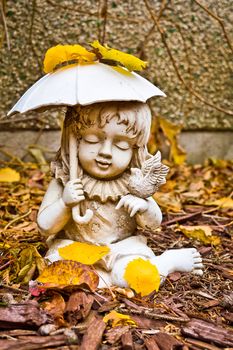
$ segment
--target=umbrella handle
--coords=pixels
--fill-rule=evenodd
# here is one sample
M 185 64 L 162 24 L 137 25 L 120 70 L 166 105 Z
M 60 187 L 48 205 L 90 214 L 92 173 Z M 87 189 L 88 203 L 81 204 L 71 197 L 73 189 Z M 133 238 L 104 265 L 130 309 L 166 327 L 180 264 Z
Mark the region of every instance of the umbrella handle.
M 78 165 L 77 146 L 77 142 L 75 136 L 71 130 L 70 129 L 69 144 L 69 156 L 70 176 L 70 180 L 73 180 L 78 178 Z M 89 223 L 93 216 L 93 211 L 89 209 L 88 208 L 86 212 L 83 217 L 80 214 L 80 208 L 79 204 L 72 208 L 72 216 L 74 221 L 79 224 L 85 224 Z
M 81 216 L 80 213 L 80 208 L 78 204 L 77 206 L 73 207 L 72 210 L 72 216 L 74 221 L 79 224 L 85 224 L 89 223 L 93 216 L 93 211 L 89 209 L 88 208 L 84 216 Z

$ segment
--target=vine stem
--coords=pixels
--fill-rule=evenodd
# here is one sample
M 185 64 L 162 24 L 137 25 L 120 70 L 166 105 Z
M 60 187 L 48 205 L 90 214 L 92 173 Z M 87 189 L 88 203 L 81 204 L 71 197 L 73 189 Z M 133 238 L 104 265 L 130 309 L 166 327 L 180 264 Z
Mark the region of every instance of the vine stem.
M 178 78 L 185 88 L 190 93 L 195 96 L 198 100 L 211 107 L 215 109 L 228 115 L 233 116 L 233 112 L 229 110 L 227 110 L 210 102 L 203 97 L 197 92 L 189 85 L 186 82 L 182 76 L 179 70 L 176 62 L 171 51 L 166 39 L 164 30 L 161 28 L 159 22 L 154 13 L 150 5 L 148 0 L 144 0 L 145 5 L 160 34 L 161 38 L 162 41 L 166 49 L 173 66 Z

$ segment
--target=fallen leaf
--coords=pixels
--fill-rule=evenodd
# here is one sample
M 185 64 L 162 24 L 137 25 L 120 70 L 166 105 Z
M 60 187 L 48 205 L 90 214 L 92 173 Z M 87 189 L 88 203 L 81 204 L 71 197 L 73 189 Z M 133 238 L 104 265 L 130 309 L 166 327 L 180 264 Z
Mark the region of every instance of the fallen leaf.
M 85 320 L 87 316 L 88 316 L 91 310 L 92 305 L 94 301 L 94 297 L 92 295 L 82 291 L 74 291 L 70 296 L 65 308 L 65 317 L 68 321 L 70 324 L 75 325 L 80 319 L 84 319 Z
M 215 235 L 212 235 L 212 229 L 211 227 L 207 225 L 191 226 L 184 226 L 180 225 L 174 230 L 176 231 L 180 231 L 186 235 L 189 238 L 197 239 L 205 244 L 219 245 L 221 242 L 219 237 Z
M 128 264 L 125 270 L 124 278 L 128 282 L 129 286 L 142 296 L 145 296 L 149 294 L 154 291 L 158 291 L 160 284 L 160 276 L 158 270 L 155 265 L 154 265 L 148 260 L 146 260 L 139 258 L 135 259 Z
M 88 266 L 75 261 L 65 260 L 57 261 L 46 267 L 37 279 L 37 281 L 43 283 L 42 288 L 56 288 L 63 289 L 70 286 L 77 286 L 81 287 L 83 286 L 88 287 L 91 291 L 95 291 L 97 287 L 99 282 L 99 278 L 92 268 Z
M 186 154 L 184 150 L 179 146 L 177 139 L 177 137 L 181 130 L 181 126 L 177 125 L 176 125 L 172 123 L 166 119 L 160 117 L 159 120 L 159 124 L 164 134 L 167 138 L 170 144 L 170 158 L 172 161 L 173 159 L 175 164 L 182 164 L 185 162 L 186 158 Z
M 169 192 L 171 193 L 156 192 L 153 196 L 153 197 L 158 205 L 170 212 L 174 212 L 177 213 L 182 211 L 182 207 L 181 202 L 174 194 L 175 193 Z
M 69 260 L 73 260 L 82 263 L 82 264 L 91 265 L 95 263 L 101 259 L 101 258 L 109 253 L 110 249 L 109 247 L 105 246 L 98 246 L 86 243 L 78 242 L 74 242 L 74 243 L 58 249 L 60 256 L 64 259 Z
M 210 201 L 205 204 L 212 206 L 213 204 L 213 206 L 217 206 L 221 208 L 228 208 L 233 209 L 233 199 L 229 197 L 225 197 L 218 199 L 214 201 Z
M 112 327 L 123 326 L 129 325 L 134 326 L 136 326 L 136 324 L 129 315 L 125 315 L 117 312 L 114 310 L 113 310 L 103 318 L 103 321 L 106 323 L 110 322 Z
M 20 175 L 17 171 L 13 169 L 8 167 L 9 168 L 1 168 L 0 171 L 0 182 L 16 182 L 20 181 Z
M 65 326 L 65 322 L 63 316 L 63 314 L 65 310 L 66 304 L 61 294 L 54 292 L 51 298 L 45 301 L 40 304 L 44 310 L 45 310 L 51 315 L 52 315 L 56 323 L 60 326 Z

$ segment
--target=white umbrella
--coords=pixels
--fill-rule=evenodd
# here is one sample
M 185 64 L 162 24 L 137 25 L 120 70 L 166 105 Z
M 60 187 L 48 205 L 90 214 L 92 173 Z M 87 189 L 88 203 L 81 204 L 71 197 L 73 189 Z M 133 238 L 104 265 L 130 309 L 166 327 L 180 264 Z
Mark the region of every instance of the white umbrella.
M 102 63 L 94 62 L 95 63 L 80 64 L 67 68 L 60 69 L 43 77 L 30 88 L 24 94 L 9 112 L 8 116 L 18 112 L 22 113 L 42 107 L 58 105 L 88 105 L 96 102 L 115 101 L 137 101 L 146 102 L 151 96 L 166 96 L 161 90 L 139 75 L 124 68 L 110 66 Z
M 8 116 L 18 112 L 23 113 L 43 107 L 65 105 L 71 106 L 79 104 L 86 105 L 98 102 L 117 101 L 137 101 L 146 102 L 151 96 L 166 96 L 161 90 L 139 75 L 124 68 L 112 66 L 97 62 L 82 64 L 62 68 L 45 76 L 38 81 L 31 87 L 25 93 L 8 113 Z M 76 179 L 78 175 L 78 166 L 77 143 L 75 136 L 71 131 L 69 141 L 70 176 L 70 180 Z M 74 221 L 80 224 L 88 223 L 92 219 L 93 212 L 88 209 L 84 216 L 80 216 L 80 210 L 79 205 L 72 208 L 72 214 Z

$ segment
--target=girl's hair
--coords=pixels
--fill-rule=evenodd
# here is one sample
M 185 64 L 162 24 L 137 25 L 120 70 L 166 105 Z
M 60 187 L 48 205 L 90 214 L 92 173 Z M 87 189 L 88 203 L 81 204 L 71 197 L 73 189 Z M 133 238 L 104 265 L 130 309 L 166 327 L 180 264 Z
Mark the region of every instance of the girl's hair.
M 137 167 L 141 168 L 143 162 L 150 157 L 147 150 L 147 143 L 149 138 L 151 122 L 151 113 L 147 104 L 140 102 L 107 102 L 97 103 L 86 106 L 68 107 L 63 127 L 61 147 L 56 156 L 55 161 L 51 163 L 51 169 L 54 176 L 61 179 L 64 184 L 69 178 L 69 134 L 71 130 L 77 135 L 77 141 L 81 138 L 81 130 L 88 128 L 97 123 L 100 128 L 103 128 L 112 118 L 117 118 L 119 124 L 123 124 L 126 125 L 126 130 L 129 134 L 129 137 L 135 138 L 135 146 L 130 167 Z

